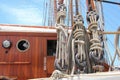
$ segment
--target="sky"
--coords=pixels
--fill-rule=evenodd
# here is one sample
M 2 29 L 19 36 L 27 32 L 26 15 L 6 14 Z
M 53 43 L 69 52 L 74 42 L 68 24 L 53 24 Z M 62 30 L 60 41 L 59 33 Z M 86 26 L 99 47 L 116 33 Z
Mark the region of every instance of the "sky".
M 50 0 L 0 0 L 0 24 L 13 24 L 30 25 L 41 26 L 45 25 L 43 23 L 43 19 L 46 17 L 44 16 L 49 17 L 46 15 L 44 15 L 48 12 L 45 12 L 45 6 L 46 4 L 44 3 Z M 104 27 L 105 31 L 116 31 L 118 27 L 119 25 L 120 27 L 120 6 L 111 4 L 103 3 L 104 20 L 104 25 L 105 23 Z M 115 50 L 113 49 L 114 47 L 114 35 L 108 35 L 106 36 L 108 40 L 109 47 L 111 54 L 113 54 Z M 82 6 L 82 13 L 86 13 L 85 9 L 86 7 L 85 0 L 81 0 Z M 87 15 L 83 14 L 84 18 L 85 26 L 87 26 L 86 18 L 85 16 Z M 108 1 L 113 1 L 120 2 L 120 0 L 110 0 Z M 116 65 L 120 64 L 120 62 L 116 61 Z
M 48 0 L 0 0 L 0 24 L 18 24 L 33 25 L 43 25 L 43 22 L 42 21 L 44 17 L 43 15 L 45 14 L 44 12 L 45 10 L 44 5 L 45 7 L 44 1 L 50 1 Z M 113 31 L 113 27 L 114 27 L 114 31 L 116 30 L 119 25 L 120 27 L 119 22 L 120 16 L 119 14 L 120 10 L 120 6 L 116 5 L 113 5 L 105 3 L 103 5 L 104 8 L 103 9 L 104 13 L 105 29 L 111 31 Z M 86 8 L 85 4 L 85 0 L 81 0 L 82 4 L 82 9 L 85 9 Z M 108 1 L 113 1 L 120 2 L 120 0 L 110 0 Z M 86 13 L 86 11 L 84 10 L 81 11 L 84 13 Z M 85 23 L 86 22 L 86 18 L 84 18 Z
M 43 6 L 42 8 L 43 4 L 42 5 L 43 1 L 44 0 L 0 0 L 0 23 L 3 24 L 16 24 L 31 25 L 40 25 L 42 24 Z
M 103 9 L 104 15 L 104 20 L 105 26 L 104 27 L 105 31 L 110 31 L 108 32 L 113 31 L 117 31 L 117 30 L 120 25 L 120 5 L 115 5 L 111 4 L 103 3 L 103 5 L 104 11 Z M 110 52 L 112 56 L 112 58 L 115 51 L 114 41 L 115 35 L 111 34 L 112 35 L 106 35 L 107 39 L 108 47 Z M 113 63 L 117 66 L 120 66 L 120 58 L 117 57 L 115 63 Z M 110 1 L 115 1 L 120 3 L 120 0 L 112 0 Z M 119 42 L 119 49 L 120 47 L 120 41 Z M 120 38 L 118 39 L 120 40 Z

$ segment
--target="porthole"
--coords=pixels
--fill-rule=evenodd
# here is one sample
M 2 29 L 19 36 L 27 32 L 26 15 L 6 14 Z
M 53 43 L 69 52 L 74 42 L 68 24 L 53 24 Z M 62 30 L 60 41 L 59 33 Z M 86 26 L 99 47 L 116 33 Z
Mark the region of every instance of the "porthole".
M 30 46 L 30 45 L 29 41 L 25 39 L 22 39 L 18 41 L 16 45 L 17 48 L 20 52 L 24 52 L 28 50 Z

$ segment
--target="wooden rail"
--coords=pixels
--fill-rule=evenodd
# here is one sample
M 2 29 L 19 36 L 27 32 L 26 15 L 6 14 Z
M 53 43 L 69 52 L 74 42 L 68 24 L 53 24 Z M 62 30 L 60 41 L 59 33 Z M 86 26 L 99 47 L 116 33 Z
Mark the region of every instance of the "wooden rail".
M 0 65 L 12 64 L 17 64 L 15 65 L 22 64 L 30 64 L 30 62 L 0 62 Z
M 120 34 L 120 31 L 116 32 L 99 32 L 102 34 Z

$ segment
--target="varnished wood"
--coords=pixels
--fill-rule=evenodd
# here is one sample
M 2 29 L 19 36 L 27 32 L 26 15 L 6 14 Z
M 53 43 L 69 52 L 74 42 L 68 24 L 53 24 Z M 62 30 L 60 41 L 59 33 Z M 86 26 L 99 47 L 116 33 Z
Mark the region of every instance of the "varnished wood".
M 100 32 L 103 34 L 120 34 L 120 31 L 116 31 L 118 32 Z
M 40 33 L 36 32 L 38 33 L 33 32 L 35 33 L 29 32 L 0 32 L 0 76 L 9 76 L 7 77 L 13 76 L 17 77 L 17 80 L 25 80 L 33 78 L 37 78 L 46 77 L 49 75 L 47 74 L 53 73 L 49 71 L 53 71 L 54 63 L 53 65 L 54 59 L 54 57 L 51 62 L 52 62 L 52 64 L 47 66 L 47 68 L 53 67 L 52 68 L 52 70 L 44 70 L 44 57 L 48 58 L 47 57 L 47 51 L 45 51 L 46 49 L 46 41 L 49 39 L 56 39 L 56 33 Z M 25 39 L 29 41 L 30 43 L 30 49 L 29 47 L 28 51 L 24 52 L 19 52 L 19 50 L 17 50 L 16 45 L 17 41 L 21 40 L 19 39 Z M 6 49 L 2 47 L 2 42 L 5 40 L 10 40 L 12 43 L 12 45 L 10 49 Z M 9 53 L 4 53 L 7 51 Z
M 0 62 L 0 65 L 10 64 L 14 65 L 13 64 L 17 65 L 20 64 L 30 64 L 30 62 Z
M 45 70 L 47 74 L 47 76 L 50 76 L 54 70 L 55 69 L 54 66 L 54 62 L 55 56 L 47 56 L 47 46 L 44 45 L 47 45 L 47 40 L 57 40 L 57 37 L 44 37 L 43 41 L 44 43 L 43 42 L 44 46 L 43 45 L 44 49 L 44 55 L 46 58 L 46 70 Z
M 48 56 L 47 59 L 47 72 L 48 76 L 49 74 L 53 74 L 51 73 L 55 70 L 54 63 L 55 57 L 51 56 Z M 51 66 L 51 67 L 50 68 L 50 66 Z
M 50 37 L 55 37 L 56 36 L 56 33 L 42 33 L 42 32 L 0 32 L 0 36 L 7 36 L 8 35 L 8 36 L 10 35 L 10 36 L 27 36 L 30 37 L 31 35 L 32 37 L 49 37 L 50 36 Z M 9 35 L 8 34 L 9 34 Z
M 11 26 L 16 27 L 17 26 L 18 27 L 22 27 L 35 28 L 45 28 L 54 29 L 54 27 L 52 26 L 35 26 L 25 25 L 21 25 L 17 24 L 19 25 L 15 24 L 0 24 L 0 26 L 4 26 L 13 27 Z

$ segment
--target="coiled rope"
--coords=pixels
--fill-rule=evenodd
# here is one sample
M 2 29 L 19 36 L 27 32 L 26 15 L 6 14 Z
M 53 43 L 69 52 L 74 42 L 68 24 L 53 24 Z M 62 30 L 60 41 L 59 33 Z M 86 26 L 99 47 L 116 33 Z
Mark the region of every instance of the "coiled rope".
M 71 70 L 71 74 L 72 76 L 75 72 L 75 68 L 77 64 L 80 68 L 84 69 L 82 68 L 86 66 L 85 59 L 86 61 L 85 47 L 85 38 L 84 40 L 85 36 L 84 38 L 85 33 L 84 29 L 85 31 L 83 24 L 83 20 L 81 15 L 76 15 L 74 18 L 74 23 L 72 31 L 70 35 L 70 38 L 69 39 L 71 39 L 72 44 L 71 45 L 71 50 L 72 50 L 70 54 L 71 54 L 72 60 L 70 67 L 71 66 L 72 66 Z M 68 44 L 69 42 L 69 41 L 68 39 Z M 70 47 L 69 48 L 70 50 Z
M 64 22 L 66 15 L 66 8 L 64 4 L 60 4 L 58 9 L 57 18 L 57 22 L 56 26 L 57 32 L 57 43 L 56 54 L 55 65 L 56 69 L 60 70 L 61 71 L 66 71 L 66 67 L 68 63 L 66 59 L 67 59 L 67 51 L 66 53 L 67 49 L 66 51 L 67 47 L 67 40 L 68 34 L 65 24 L 64 26 Z
M 93 66 L 98 64 L 102 62 L 103 60 L 103 56 L 102 47 L 98 32 L 97 30 L 98 28 L 97 21 L 98 23 L 99 16 L 98 16 L 96 11 L 94 10 L 92 11 L 90 11 L 87 15 L 87 20 L 89 24 L 88 30 L 91 32 L 90 39 L 91 44 L 90 47 L 89 51 L 90 50 L 89 56 L 92 62 L 92 64 Z

